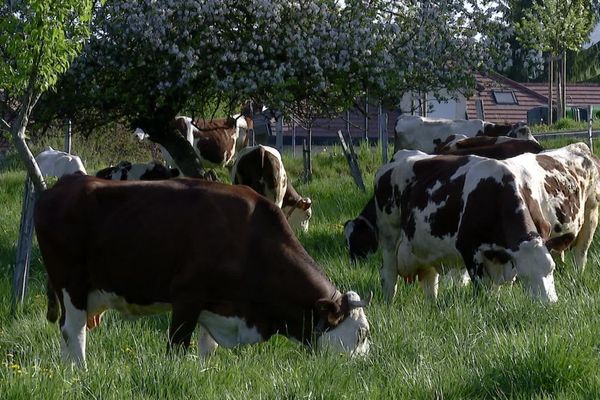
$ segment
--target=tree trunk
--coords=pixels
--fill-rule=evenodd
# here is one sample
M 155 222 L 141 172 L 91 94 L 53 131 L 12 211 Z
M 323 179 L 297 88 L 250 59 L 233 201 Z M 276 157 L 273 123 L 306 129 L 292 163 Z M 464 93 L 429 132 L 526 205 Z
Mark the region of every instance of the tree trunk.
M 206 170 L 204 169 L 198 156 L 191 145 L 179 132 L 175 127 L 173 123 L 174 116 L 168 115 L 166 117 L 151 119 L 139 122 L 139 126 L 149 135 L 150 140 L 161 145 L 167 150 L 182 172 L 185 176 L 199 178 L 207 178 Z
M 566 62 L 566 51 L 563 51 L 562 56 L 561 62 L 562 87 L 562 117 L 566 119 L 567 112 L 566 114 L 567 104 L 567 85 Z
M 41 172 L 37 164 L 33 155 L 25 142 L 25 132 L 27 127 L 29 116 L 35 104 L 36 100 L 33 99 L 33 94 L 26 94 L 23 99 L 20 112 L 15 124 L 10 129 L 15 147 L 21 159 L 25 165 L 27 171 L 31 179 L 37 194 L 38 195 L 46 189 L 46 185 Z

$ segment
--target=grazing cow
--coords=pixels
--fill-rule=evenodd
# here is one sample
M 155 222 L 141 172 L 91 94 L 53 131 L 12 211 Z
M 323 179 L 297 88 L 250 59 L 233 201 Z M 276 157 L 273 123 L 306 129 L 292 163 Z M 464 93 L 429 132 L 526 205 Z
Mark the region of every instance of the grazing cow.
M 54 150 L 52 147 L 48 146 L 39 154 L 35 158 L 36 162 L 38 165 L 43 176 L 49 176 L 60 177 L 66 174 L 71 174 L 76 172 L 87 173 L 85 168 L 80 158 L 79 157 L 62 151 Z
M 100 170 L 96 173 L 96 177 L 111 180 L 161 180 L 174 178 L 180 176 L 180 173 L 178 169 L 168 168 L 158 162 L 154 161 L 143 164 L 133 164 L 127 161 L 121 161 L 115 166 L 108 167 Z
M 398 274 L 405 277 L 417 276 L 426 294 L 434 299 L 437 294 L 438 274 L 443 267 L 466 266 L 472 280 L 478 282 L 483 279 L 494 284 L 512 281 L 517 275 L 533 296 L 552 302 L 557 300 L 553 278 L 554 262 L 548 250 L 562 251 L 573 245 L 576 264 L 581 268 L 585 265 L 589 246 L 598 222 L 598 205 L 600 201 L 599 163 L 584 143 L 578 143 L 563 148 L 536 154 L 528 153 L 501 161 L 474 156 L 428 155 L 419 151 L 400 151 L 395 156 L 395 162 L 381 167 L 376 176 L 375 195 L 378 231 L 383 255 L 381 274 L 383 290 L 387 300 L 393 299 Z
M 476 155 L 501 160 L 526 153 L 539 153 L 545 149 L 536 141 L 506 137 L 490 137 L 482 136 L 469 138 L 464 135 L 450 135 L 443 147 L 436 149 L 436 154 L 463 155 Z M 354 220 L 348 220 L 344 225 L 344 231 L 350 255 L 350 259 L 354 261 L 375 252 L 378 247 L 378 237 L 375 206 L 373 197 Z
M 461 120 L 435 119 L 417 116 L 406 115 L 402 115 L 398 117 L 395 128 L 395 151 L 403 149 L 408 149 L 419 150 L 430 154 L 434 152 L 436 148 L 444 143 L 450 135 L 465 135 L 466 137 L 483 136 L 489 136 L 493 137 L 502 136 L 506 136 L 519 139 L 535 140 L 528 126 L 523 123 L 519 123 L 512 125 L 503 125 L 495 124 L 477 119 L 473 120 Z
M 233 184 L 243 184 L 251 187 L 257 192 L 271 200 L 282 209 L 292 228 L 307 231 L 312 213 L 311 199 L 299 195 L 288 180 L 286 172 L 279 151 L 272 147 L 259 145 L 242 149 L 238 155 L 231 171 L 231 180 Z
M 351 261 L 366 257 L 370 254 L 376 252 L 378 247 L 378 233 L 376 219 L 375 199 L 372 196 L 358 216 L 353 220 L 346 221 L 344 225 L 344 231 Z
M 67 175 L 52 188 L 42 193 L 36 204 L 34 217 L 39 247 L 49 277 L 48 320 L 58 320 L 57 302 L 62 313 L 60 320 L 61 343 L 65 359 L 85 366 L 86 325 L 91 329 L 99 324 L 102 312 L 110 308 L 118 309 L 125 317 L 172 310 L 168 347 L 187 348 L 196 325 L 200 325 L 198 345 L 201 356 L 209 355 L 220 345 L 227 347 L 260 342 L 278 333 L 295 339 L 305 344 L 358 355 L 367 353 L 369 325 L 362 307 L 368 305 L 354 292 L 340 293 L 304 249 L 289 227 L 280 209 L 270 201 L 249 188 L 241 185 L 230 185 L 194 179 L 178 179 L 159 181 L 109 181 L 82 175 Z M 178 240 L 170 240 L 164 232 L 176 233 Z
M 526 153 L 532 153 L 537 154 L 545 149 L 536 140 L 516 139 L 504 136 L 494 137 L 483 136 L 471 137 L 463 137 L 452 139 L 455 135 L 448 136 L 449 141 L 441 147 L 436 148 L 435 154 L 466 155 L 476 155 L 501 160 Z

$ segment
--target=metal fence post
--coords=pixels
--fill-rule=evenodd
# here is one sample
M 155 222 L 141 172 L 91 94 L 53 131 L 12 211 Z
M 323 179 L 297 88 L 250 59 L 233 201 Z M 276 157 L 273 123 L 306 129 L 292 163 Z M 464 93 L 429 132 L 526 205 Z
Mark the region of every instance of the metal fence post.
M 292 154 L 294 158 L 296 155 L 296 123 L 294 118 L 292 116 L 292 139 L 291 137 L 292 143 Z
M 283 122 L 284 116 L 282 115 L 277 119 L 276 126 L 276 145 L 277 151 L 278 149 L 281 154 L 283 151 Z

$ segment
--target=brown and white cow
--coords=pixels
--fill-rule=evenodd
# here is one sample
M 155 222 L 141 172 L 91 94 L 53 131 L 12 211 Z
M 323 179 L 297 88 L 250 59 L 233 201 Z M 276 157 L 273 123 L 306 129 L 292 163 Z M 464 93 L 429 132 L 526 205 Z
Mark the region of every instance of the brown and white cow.
M 147 163 L 133 163 L 126 161 L 121 161 L 115 166 L 108 167 L 97 171 L 96 176 L 103 179 L 114 180 L 161 180 L 174 178 L 180 176 L 180 172 L 178 169 L 168 168 L 158 162 L 154 161 Z
M 178 179 L 159 181 L 109 181 L 82 175 L 66 175 L 53 187 L 41 194 L 36 204 L 34 218 L 38 241 L 50 284 L 48 319 L 57 321 L 56 302 L 60 303 L 61 346 L 66 360 L 85 366 L 86 329 L 97 326 L 100 314 L 111 307 L 127 317 L 171 310 L 169 346 L 188 348 L 196 324 L 201 330 L 198 340 L 200 355 L 213 353 L 219 345 L 229 347 L 263 341 L 278 333 L 295 339 L 305 344 L 358 355 L 367 353 L 369 325 L 362 307 L 366 305 L 355 292 L 340 293 L 299 243 L 277 205 L 243 185 L 228 185 L 194 179 Z M 170 240 L 164 232 L 176 233 L 178 240 Z
M 451 135 L 443 147 L 435 149 L 437 154 L 460 155 L 476 155 L 501 160 L 526 153 L 538 153 L 544 150 L 538 142 L 522 139 L 515 139 L 503 136 L 497 137 L 490 137 L 482 136 L 470 138 L 463 135 Z M 351 260 L 354 261 L 375 252 L 378 247 L 378 234 L 374 199 L 373 197 L 355 219 L 346 221 L 344 225 L 344 232 Z M 391 162 L 395 161 L 393 156 Z
M 234 163 L 231 172 L 231 180 L 233 184 L 241 184 L 249 186 L 278 205 L 283 211 L 291 227 L 295 229 L 301 229 L 305 232 L 308 231 L 309 221 L 312 214 L 312 202 L 310 198 L 300 196 L 289 181 L 279 151 L 273 147 L 261 145 L 247 147 L 241 150 Z
M 471 120 L 461 120 L 439 119 L 408 115 L 402 115 L 397 118 L 395 129 L 395 151 L 406 149 L 419 150 L 430 154 L 434 153 L 436 147 L 446 142 L 449 136 L 454 135 L 463 135 L 467 137 L 482 136 L 488 136 L 492 137 L 505 136 L 518 139 L 525 139 L 535 141 L 535 139 L 531 133 L 529 127 L 523 123 L 519 123 L 512 125 L 506 125 L 496 124 L 477 119 Z
M 398 274 L 405 277 L 417 276 L 426 294 L 434 299 L 437 294 L 439 273 L 443 267 L 466 266 L 472 280 L 479 282 L 482 278 L 496 284 L 512 281 L 516 275 L 533 296 L 552 302 L 557 300 L 553 275 L 555 265 L 548 250 L 563 251 L 572 245 L 576 265 L 583 269 L 587 259 L 587 252 L 597 225 L 600 194 L 598 161 L 583 142 L 538 154 L 529 153 L 504 160 L 496 160 L 474 156 L 428 155 L 419 151 L 400 151 L 395 156 L 395 162 L 384 166 L 377 172 L 375 193 L 379 241 L 383 255 L 381 274 L 383 290 L 387 300 L 393 299 Z
M 526 153 L 532 153 L 536 154 L 544 150 L 544 147 L 535 140 L 521 139 L 517 139 L 505 136 L 492 137 L 486 136 L 467 137 L 463 135 L 452 135 L 448 137 L 446 142 L 436 147 L 434 154 L 440 154 L 463 155 L 476 155 L 500 160 Z
M 237 114 L 236 118 L 232 117 L 208 120 L 204 119 L 193 120 L 189 117 L 182 116 L 175 118 L 175 128 L 185 137 L 192 140 L 194 149 L 199 156 L 202 162 L 214 167 L 215 166 L 222 167 L 231 163 L 237 150 L 247 145 L 247 134 L 244 140 L 239 140 L 240 136 L 240 128 L 245 127 L 252 130 L 253 123 L 251 118 Z

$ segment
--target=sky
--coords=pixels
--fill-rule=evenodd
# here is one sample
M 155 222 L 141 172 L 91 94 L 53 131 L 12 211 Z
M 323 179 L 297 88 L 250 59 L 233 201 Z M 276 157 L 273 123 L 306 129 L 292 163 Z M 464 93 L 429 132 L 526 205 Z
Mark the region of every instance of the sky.
M 600 41 L 600 22 L 595 28 L 591 35 L 589 43 L 586 45 L 583 46 L 585 47 L 589 47 L 589 45 L 596 43 Z

